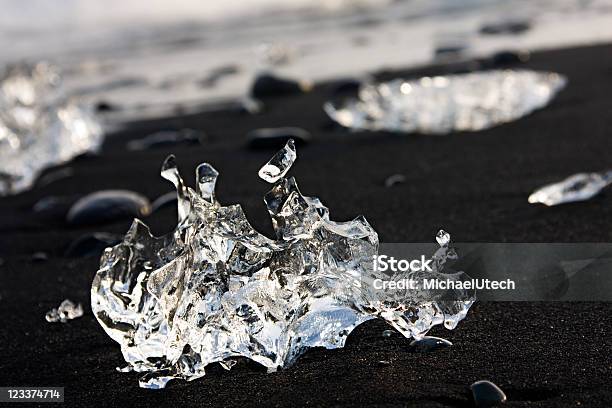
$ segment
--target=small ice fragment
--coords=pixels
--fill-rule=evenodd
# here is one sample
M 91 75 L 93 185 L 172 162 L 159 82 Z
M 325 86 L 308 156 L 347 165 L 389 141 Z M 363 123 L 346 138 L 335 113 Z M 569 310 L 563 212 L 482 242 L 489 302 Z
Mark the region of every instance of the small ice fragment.
M 161 389 L 165 388 L 168 382 L 175 378 L 173 376 L 159 375 L 155 373 L 146 373 L 139 381 L 139 387 L 147 389 Z
M 571 202 L 584 201 L 593 197 L 599 193 L 612 182 L 612 171 L 602 173 L 579 173 L 571 176 L 565 179 L 560 182 L 547 185 L 537 190 L 529 196 L 528 203 L 540 203 L 548 206 L 552 206 Z
M 278 152 L 260 169 L 258 174 L 260 178 L 270 183 L 275 183 L 286 175 L 296 159 L 296 150 L 294 140 L 290 139 L 283 148 Z
M 386 360 L 379 360 L 378 363 L 378 365 L 382 366 L 386 366 L 390 365 L 390 361 Z
M 441 230 L 437 233 L 436 238 L 436 240 L 441 247 L 447 247 L 450 242 L 450 234 L 443 230 Z
M 260 44 L 255 48 L 255 52 L 263 66 L 275 66 L 284 65 L 290 62 L 294 57 L 296 51 L 287 45 L 280 43 L 273 43 L 265 42 Z
M 445 339 L 437 337 L 431 336 L 426 336 L 421 339 L 414 340 L 410 343 L 410 347 L 417 352 L 429 352 L 448 347 L 452 346 L 451 342 Z
M 479 131 L 496 125 L 513 121 L 547 105 L 552 99 L 566 84 L 567 79 L 558 73 L 521 70 L 493 70 L 463 74 L 420 78 L 415 80 L 406 80 L 398 79 L 388 82 L 364 85 L 360 88 L 358 97 L 336 105 L 328 101 L 323 108 L 331 118 L 342 126 L 358 130 L 388 131 L 408 133 L 445 134 L 455 131 Z
M 119 372 L 125 373 L 133 371 L 133 367 L 130 365 L 128 365 L 124 367 L 116 367 L 116 371 Z
M 389 176 L 385 181 L 385 187 L 389 188 L 397 184 L 400 184 L 405 182 L 406 181 L 406 177 L 402 174 L 396 174 Z
M 386 338 L 390 337 L 394 335 L 395 331 L 391 330 L 384 330 L 382 333 L 382 337 L 386 337 Z
M 219 364 L 226 370 L 231 370 L 231 368 L 237 364 L 237 361 L 235 360 L 226 360 L 224 361 L 220 361 Z
M 507 398 L 504 392 L 495 384 L 489 381 L 482 380 L 474 383 L 470 386 L 475 405 L 480 408 L 486 408 L 493 407 L 506 402 Z
M 98 151 L 103 141 L 102 128 L 96 119 L 92 107 L 79 105 L 67 98 L 60 86 L 60 76 L 55 68 L 47 64 L 40 63 L 32 66 L 19 66 L 7 69 L 0 77 L 0 174 L 0 196 L 18 193 L 31 188 L 39 174 L 46 168 L 64 163 L 81 154 Z
M 216 182 L 219 173 L 211 165 L 207 163 L 203 163 L 198 166 L 196 170 L 197 185 L 198 191 L 203 199 L 211 203 L 215 202 L 214 201 L 214 194 Z
M 59 322 L 64 323 L 68 321 L 83 316 L 83 309 L 80 303 L 76 304 L 71 301 L 67 299 L 61 302 L 59 308 L 54 308 L 47 312 L 45 319 L 49 322 Z

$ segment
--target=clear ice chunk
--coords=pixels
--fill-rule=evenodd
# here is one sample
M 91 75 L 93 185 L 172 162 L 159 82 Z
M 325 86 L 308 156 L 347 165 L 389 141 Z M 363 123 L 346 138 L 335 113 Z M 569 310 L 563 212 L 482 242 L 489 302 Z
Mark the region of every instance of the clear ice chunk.
M 42 63 L 32 66 L 20 66 L 8 69 L 0 78 L 0 196 L 19 193 L 31 187 L 42 170 L 48 167 L 63 163 L 78 155 L 99 149 L 103 140 L 101 127 L 94 117 L 92 110 L 68 100 L 62 92 L 59 74 L 50 66 Z
M 259 171 L 259 177 L 270 183 L 274 183 L 276 182 L 285 176 L 293 164 L 297 157 L 294 140 L 290 139 L 286 144 L 283 149 L 276 153 Z
M 163 237 L 153 237 L 146 225 L 136 219 L 120 244 L 105 250 L 91 288 L 91 301 L 93 313 L 108 335 L 120 344 L 124 359 L 135 371 L 145 373 L 138 384 L 145 388 L 163 388 L 173 378 L 192 380 L 204 376 L 206 365 L 217 362 L 230 369 L 238 357 L 246 357 L 264 366 L 271 372 L 290 365 L 310 347 L 340 348 L 344 346 L 347 337 L 357 325 L 377 317 L 384 319 L 405 337 L 422 338 L 432 326 L 439 324 L 452 328 L 464 317 L 474 300 L 473 296 L 462 292 L 449 299 L 436 302 L 419 292 L 391 299 L 372 288 L 372 257 L 378 253 L 378 235 L 362 216 L 347 222 L 331 222 L 328 210 L 318 198 L 302 196 L 294 178 L 283 178 L 295 156 L 294 147 L 288 146 L 271 161 L 277 163 L 288 154 L 292 158 L 281 165 L 276 182 L 265 198 L 277 237 L 271 240 L 251 227 L 240 205 L 222 206 L 213 195 L 217 172 L 207 163 L 197 169 L 198 190 L 185 186 L 172 155 L 163 163 L 162 176 L 174 184 L 178 194 L 179 220 L 175 231 Z M 451 250 L 447 242 L 434 255 L 433 269 L 439 274 Z
M 584 201 L 589 199 L 600 193 L 606 187 L 612 183 L 612 171 L 601 173 L 581 173 L 575 174 L 557 183 L 547 185 L 537 190 L 529 196 L 528 202 L 533 204 L 540 203 L 548 206 L 552 206 L 571 202 Z
M 52 323 L 59 322 L 64 323 L 70 320 L 83 316 L 83 309 L 80 303 L 76 304 L 71 301 L 67 299 L 62 301 L 58 308 L 54 308 L 46 313 L 45 318 L 48 322 Z
M 445 134 L 455 131 L 479 131 L 503 123 L 513 121 L 547 105 L 551 100 L 566 84 L 567 79 L 558 73 L 521 70 L 493 70 L 456 75 L 428 77 L 412 80 L 397 79 L 387 82 L 361 85 L 357 99 L 352 99 L 338 105 L 329 102 L 324 105 L 324 109 L 331 118 L 342 126 L 358 130 L 383 130 L 395 132 L 433 134 Z

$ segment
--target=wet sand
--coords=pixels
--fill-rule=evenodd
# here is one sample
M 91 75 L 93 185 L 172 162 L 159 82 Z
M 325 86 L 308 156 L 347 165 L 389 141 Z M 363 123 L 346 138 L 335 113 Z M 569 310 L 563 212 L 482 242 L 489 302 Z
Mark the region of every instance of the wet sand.
M 605 193 L 590 201 L 551 208 L 528 205 L 527 196 L 536 188 L 578 172 L 612 168 L 609 153 L 612 146 L 612 46 L 604 45 L 538 53 L 520 67 L 563 73 L 570 82 L 550 106 L 516 122 L 476 133 L 429 136 L 345 131 L 332 123 L 321 109 L 339 82 L 320 84 L 309 94 L 287 96 L 266 101 L 264 113 L 254 116 L 232 111 L 207 113 L 141 122 L 108 137 L 101 156 L 80 158 L 68 165 L 75 174 L 21 195 L 0 199 L 0 315 L 3 328 L 0 332 L 0 386 L 51 385 L 65 387 L 67 406 L 129 406 L 178 405 L 182 406 L 311 405 L 454 407 L 471 406 L 468 387 L 475 380 L 488 379 L 502 388 L 508 396 L 508 406 L 612 406 L 610 329 L 611 303 L 478 303 L 454 332 L 437 327 L 430 333 L 452 340 L 454 347 L 427 354 L 411 353 L 399 335 L 383 339 L 384 322 L 369 322 L 356 329 L 343 350 L 310 350 L 294 367 L 269 375 L 253 363 L 241 362 L 229 372 L 214 366 L 204 378 L 191 383 L 175 381 L 164 391 L 140 390 L 137 385 L 138 374 L 116 373 L 115 366 L 125 366 L 118 345 L 105 334 L 89 310 L 89 289 L 99 261 L 95 258 L 70 258 L 63 255 L 70 242 L 84 234 L 99 231 L 125 233 L 131 221 L 94 226 L 67 226 L 59 216 L 36 216 L 30 208 L 39 198 L 53 195 L 74 197 L 105 188 L 131 189 L 153 199 L 173 189 L 159 174 L 161 163 L 170 152 L 175 153 L 184 177 L 192 185 L 195 165 L 206 160 L 219 169 L 218 196 L 221 203 L 241 203 L 253 226 L 271 236 L 271 224 L 261 198 L 270 186 L 257 177 L 257 170 L 275 151 L 247 149 L 245 133 L 258 127 L 299 126 L 311 132 L 314 140 L 298 149 L 298 159 L 292 171 L 305 195 L 317 195 L 330 208 L 332 220 L 348 220 L 362 213 L 379 233 L 381 242 L 432 242 L 439 227 L 449 231 L 455 240 L 465 242 L 609 242 L 612 237 L 611 193 Z M 127 151 L 125 143 L 153 132 L 187 127 L 205 131 L 209 137 L 204 146 L 180 145 L 139 152 Z M 84 303 L 87 315 L 65 325 L 45 323 L 44 314 L 66 298 Z M 144 219 L 158 235 L 173 229 L 177 211 L 168 207 Z M 441 66 L 396 73 L 379 73 L 380 78 L 451 72 L 456 68 Z M 397 172 L 406 175 L 406 182 L 386 189 L 384 179 Z M 33 262 L 31 255 L 41 250 L 49 255 L 48 261 Z

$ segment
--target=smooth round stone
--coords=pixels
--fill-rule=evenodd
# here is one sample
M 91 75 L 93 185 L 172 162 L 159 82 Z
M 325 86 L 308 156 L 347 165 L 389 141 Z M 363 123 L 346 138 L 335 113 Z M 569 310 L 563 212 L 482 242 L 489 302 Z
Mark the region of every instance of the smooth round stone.
M 107 101 L 101 100 L 102 101 L 98 101 L 95 105 L 95 110 L 98 112 L 102 113 L 107 112 L 111 112 L 119 110 L 119 107 L 116 105 Z
M 33 205 L 32 209 L 34 213 L 39 214 L 45 216 L 57 216 L 64 217 L 65 215 L 72 205 L 74 203 L 78 200 L 78 196 L 47 196 L 49 197 L 44 197 L 39 200 Z
M 483 408 L 492 407 L 497 406 L 506 402 L 507 398 L 504 392 L 495 384 L 489 381 L 482 380 L 474 383 L 470 386 L 476 407 Z
M 481 34 L 490 35 L 514 34 L 514 35 L 523 33 L 531 28 L 531 24 L 527 21 L 506 21 L 497 23 L 483 25 L 479 31 Z
M 151 213 L 151 204 L 147 198 L 137 193 L 126 190 L 103 190 L 88 195 L 78 200 L 69 210 L 66 218 L 68 223 L 75 225 L 95 224 L 109 222 L 121 219 L 146 216 Z
M 206 134 L 204 132 L 190 129 L 180 129 L 182 130 L 162 131 L 154 133 L 140 139 L 132 140 L 126 144 L 127 149 L 131 151 L 140 151 L 163 147 L 171 146 L 179 144 L 193 144 L 204 143 L 207 138 Z
M 356 95 L 361 87 L 362 81 L 355 79 L 345 79 L 347 80 L 342 80 L 335 83 L 331 90 L 332 97 L 344 96 L 351 95 Z
M 97 233 L 83 235 L 79 237 L 71 243 L 65 252 L 65 256 L 70 257 L 81 257 L 98 256 L 108 247 L 114 246 L 121 241 L 121 237 L 118 235 L 102 232 L 95 232 Z
M 445 339 L 437 337 L 431 336 L 426 336 L 421 339 L 417 340 L 413 340 L 410 344 L 411 350 L 418 352 L 430 352 L 452 346 L 451 342 Z
M 262 148 L 270 148 L 281 149 L 291 138 L 298 146 L 302 146 L 310 142 L 312 138 L 310 133 L 303 129 L 295 127 L 282 127 L 280 128 L 262 128 L 251 131 L 246 135 L 248 147 L 255 149 Z
M 33 262 L 38 262 L 36 263 L 42 262 L 46 262 L 48 259 L 48 254 L 44 252 L 35 252 L 35 253 L 31 255 L 30 260 Z
M 405 182 L 406 181 L 406 177 L 402 174 L 394 174 L 390 176 L 385 180 L 385 187 L 389 188 L 397 184 L 400 184 Z
M 443 58 L 459 58 L 467 50 L 468 46 L 461 44 L 450 44 L 448 45 L 442 45 L 437 47 L 434 51 L 434 57 L 442 59 Z
M 176 207 L 177 199 L 177 192 L 170 192 L 160 196 L 154 200 L 151 206 L 152 208 L 152 213 L 172 205 Z
M 46 172 L 46 173 L 37 179 L 36 184 L 39 187 L 45 186 L 47 185 L 73 176 L 74 172 L 73 168 L 67 167 L 69 168 L 61 168 Z
M 491 63 L 493 67 L 507 66 L 508 65 L 523 63 L 529 61 L 530 57 L 530 52 L 525 50 L 511 51 L 500 51 L 496 53 L 491 56 Z
M 256 78 L 252 86 L 250 95 L 256 98 L 270 97 L 294 94 L 299 94 L 309 92 L 312 88 L 312 84 L 307 81 L 300 81 L 287 78 L 278 77 L 271 74 L 259 74 Z

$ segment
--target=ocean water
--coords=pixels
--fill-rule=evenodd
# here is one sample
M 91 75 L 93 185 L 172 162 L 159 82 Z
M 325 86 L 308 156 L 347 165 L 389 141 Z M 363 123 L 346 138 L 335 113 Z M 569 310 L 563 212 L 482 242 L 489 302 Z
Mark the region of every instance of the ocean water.
M 378 69 L 405 67 L 431 62 L 439 48 L 458 48 L 464 57 L 484 55 L 502 49 L 524 49 L 535 50 L 612 41 L 612 0 L 243 0 L 206 1 L 190 0 L 150 0 L 146 2 L 131 0 L 65 0 L 54 2 L 46 0 L 0 0 L 0 66 L 26 61 L 48 60 L 61 67 L 69 93 L 92 102 L 102 101 L 122 107 L 116 120 L 124 120 L 138 116 L 158 115 L 180 107 L 185 109 L 214 101 L 240 98 L 246 95 L 253 77 L 261 70 L 271 70 L 281 75 L 317 80 L 339 77 L 360 77 Z M 517 34 L 484 35 L 479 32 L 483 25 L 517 21 L 529 23 L 530 29 Z

